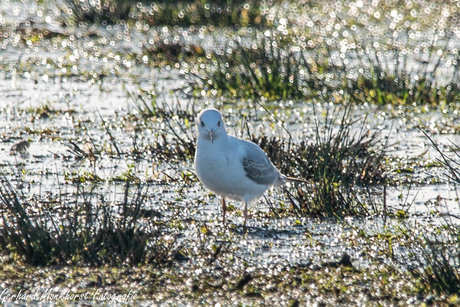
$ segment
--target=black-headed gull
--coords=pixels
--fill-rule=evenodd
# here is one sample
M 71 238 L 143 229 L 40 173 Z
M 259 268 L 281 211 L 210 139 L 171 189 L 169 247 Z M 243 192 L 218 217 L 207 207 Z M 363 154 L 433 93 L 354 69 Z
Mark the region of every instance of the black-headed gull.
M 221 113 L 217 109 L 209 108 L 199 112 L 196 123 L 198 134 L 195 157 L 195 168 L 198 177 L 205 187 L 222 197 L 221 201 L 223 213 L 223 219 L 225 223 L 225 213 L 226 209 L 225 198 L 244 202 L 245 206 L 243 211 L 244 227 L 246 227 L 248 203 L 260 197 L 271 186 L 283 184 L 287 181 L 304 181 L 288 177 L 280 173 L 278 169 L 272 164 L 263 150 L 253 142 L 248 141 L 231 136 L 227 134 Z

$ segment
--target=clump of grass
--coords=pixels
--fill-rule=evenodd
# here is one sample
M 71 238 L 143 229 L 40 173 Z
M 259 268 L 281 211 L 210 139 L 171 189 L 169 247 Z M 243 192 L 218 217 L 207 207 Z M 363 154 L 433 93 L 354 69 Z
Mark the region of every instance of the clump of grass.
M 348 78 L 344 82 L 347 93 L 357 102 L 371 102 L 379 104 L 408 105 L 414 104 L 419 105 L 437 105 L 441 103 L 447 103 L 460 99 L 459 65 L 454 65 L 449 68 L 445 67 L 446 62 L 456 62 L 455 58 L 449 60 L 450 55 L 448 46 L 450 39 L 446 39 L 445 46 L 436 46 L 434 38 L 431 45 L 427 47 L 425 53 L 418 54 L 406 47 L 399 48 L 388 46 L 388 50 L 377 49 L 370 46 L 363 50 L 358 50 L 356 54 L 360 64 L 346 69 L 350 72 L 360 71 L 356 79 Z
M 249 2 L 241 0 L 220 0 L 216 1 L 194 0 L 184 1 L 180 2 L 168 0 L 164 0 L 148 4 L 142 5 L 140 11 L 141 18 L 152 25 L 188 26 L 193 25 L 210 25 L 222 27 L 227 27 L 254 26 L 263 25 L 268 21 L 264 18 L 261 8 L 263 1 L 253 1 Z
M 225 51 L 218 51 L 213 54 L 213 67 L 206 72 L 205 82 L 201 86 L 210 88 L 221 94 L 228 94 L 235 97 L 244 98 L 253 98 L 264 97 L 269 100 L 286 99 L 300 99 L 310 94 L 310 89 L 318 89 L 318 80 L 313 72 L 313 65 L 304 52 L 291 47 L 291 39 L 287 36 L 270 36 L 262 35 L 254 44 L 247 46 L 235 40 L 228 45 Z
M 407 30 L 395 31 L 399 37 L 372 33 L 367 34 L 366 27 L 376 25 L 367 23 L 359 24 L 353 17 L 345 14 L 344 18 L 323 23 L 319 21 L 307 34 L 295 28 L 295 22 L 288 18 L 289 22 L 293 25 L 286 36 L 272 29 L 276 36 L 264 35 L 270 32 L 256 33 L 256 37 L 250 38 L 246 37 L 229 43 L 225 48 L 214 52 L 212 65 L 204 72 L 204 81 L 198 87 L 214 90 L 217 94 L 234 96 L 240 98 L 266 97 L 271 100 L 308 98 L 325 91 L 335 96 L 339 103 L 351 98 L 354 102 L 367 103 L 401 105 L 436 105 L 448 103 L 459 99 L 460 95 L 458 52 L 453 46 L 456 35 L 449 27 L 425 30 L 431 35 L 431 43 L 422 43 L 413 37 L 413 31 L 407 25 L 401 28 Z M 331 23 L 341 25 L 341 30 L 327 29 Z M 305 14 L 310 13 L 309 8 L 304 6 Z
M 127 91 L 128 96 L 131 98 L 137 110 L 138 121 L 154 123 L 154 127 L 149 127 L 155 131 L 153 137 L 149 141 L 149 145 L 145 150 L 152 153 L 158 161 L 170 160 L 170 162 L 187 160 L 194 156 L 195 150 L 195 141 L 192 133 L 193 129 L 192 124 L 195 122 L 196 112 L 194 104 L 182 104 L 178 101 L 169 103 L 165 101 L 161 101 L 156 95 L 155 91 L 146 91 L 139 87 L 136 91 Z
M 453 222 L 452 218 L 459 218 L 455 216 L 449 216 L 444 219 L 443 224 L 437 229 L 429 234 L 416 235 L 410 230 L 405 231 L 408 235 L 413 250 L 410 254 L 411 258 L 399 260 L 419 282 L 423 290 L 427 289 L 438 294 L 460 294 L 460 230 L 457 223 Z M 430 137 L 426 132 L 421 130 L 430 141 L 432 145 L 440 155 L 438 161 L 445 170 L 448 178 L 454 185 L 460 184 L 460 173 L 458 168 L 460 164 L 455 158 L 459 159 L 460 155 L 458 151 L 460 148 L 454 144 L 451 148 L 455 153 L 455 157 L 450 157 L 446 155 Z
M 423 130 L 421 130 L 427 138 L 428 138 L 432 145 L 440 155 L 440 157 L 436 159 L 444 169 L 449 180 L 456 185 L 460 185 L 460 146 L 456 145 L 457 144 L 452 143 L 450 150 L 454 153 L 455 157 L 451 157 L 444 153 L 429 135 Z
M 43 227 L 43 223 L 34 223 L 30 216 L 26 211 L 26 208 L 20 200 L 18 195 L 9 182 L 4 179 L 0 191 L 0 199 L 2 203 L 2 208 L 1 215 L 3 224 L 1 240 L 3 249 L 8 248 L 15 251 L 20 255 L 24 255 L 26 261 L 33 264 L 46 264 L 50 257 L 54 257 L 60 252 L 53 249 L 52 236 L 49 232 L 45 231 Z
M 162 25 L 171 26 L 179 26 L 210 25 L 222 27 L 236 27 L 252 25 L 257 26 L 268 23 L 262 12 L 262 1 L 254 1 L 250 3 L 240 0 L 222 0 L 210 2 L 203 0 L 192 0 L 179 2 L 170 0 L 156 1 L 149 0 L 138 2 L 134 2 L 127 0 L 110 0 L 94 1 L 66 0 L 62 11 L 69 15 L 70 20 L 75 23 L 114 23 L 134 21 L 141 21 L 153 26 L 158 26 Z
M 352 215 L 364 215 L 378 211 L 377 205 L 374 199 L 375 192 L 371 189 L 378 184 L 384 184 L 386 180 L 386 170 L 384 164 L 384 149 L 377 145 L 380 141 L 378 133 L 372 133 L 363 128 L 365 119 L 352 120 L 350 115 L 351 107 L 345 107 L 337 127 L 333 128 L 338 114 L 325 114 L 327 119 L 323 128 L 317 122 L 315 132 L 315 138 L 313 144 L 303 141 L 299 144 L 283 143 L 278 140 L 264 137 L 254 139 L 261 147 L 265 149 L 270 158 L 280 169 L 283 173 L 310 181 L 310 185 L 298 184 L 294 192 L 286 190 L 291 205 L 294 211 L 301 215 L 309 215 L 341 218 Z M 360 126 L 359 130 L 352 131 Z
M 161 238 L 161 224 L 155 225 L 147 223 L 143 218 L 141 207 L 147 196 L 145 187 L 140 184 L 135 185 L 135 190 L 131 197 L 131 187 L 129 182 L 125 182 L 124 201 L 118 204 L 118 212 L 102 199 L 95 201 L 92 197 L 94 191 L 84 191 L 84 184 L 77 184 L 75 199 L 63 199 L 49 206 L 26 196 L 14 189 L 11 183 L 4 176 L 0 188 L 0 199 L 2 224 L 0 246 L 3 251 L 8 251 L 22 259 L 27 263 L 34 265 L 65 264 L 85 264 L 98 266 L 103 264 L 118 265 L 125 263 L 135 264 L 141 262 L 146 261 L 158 264 L 164 263 L 171 255 L 164 252 L 165 245 Z
M 460 255 L 459 251 L 460 247 L 460 243 L 457 230 L 453 230 L 457 236 L 454 236 L 455 242 L 443 242 L 440 238 L 436 237 L 433 239 L 428 238 L 428 236 L 423 236 L 420 243 L 424 248 L 420 251 L 422 255 L 423 263 L 420 261 L 418 266 L 414 267 L 409 267 L 409 270 L 412 275 L 418 278 L 425 287 L 439 294 L 445 293 L 452 294 L 460 294 Z
M 70 18 L 68 19 L 74 23 L 116 23 L 122 20 L 127 20 L 130 18 L 130 14 L 135 7 L 134 3 L 128 0 L 102 0 L 98 1 L 84 0 L 65 0 L 65 3 L 61 10 Z
M 442 225 L 429 234 L 425 233 L 421 235 L 417 233 L 412 229 L 402 229 L 406 239 L 406 245 L 410 246 L 409 252 L 400 256 L 398 263 L 402 266 L 403 270 L 407 270 L 415 279 L 414 284 L 420 291 L 427 292 L 433 292 L 437 294 L 460 294 L 460 239 L 458 226 L 446 219 Z
M 199 45 L 183 43 L 179 41 L 173 41 L 157 39 L 152 45 L 143 45 L 143 54 L 154 60 L 154 63 L 178 63 L 182 61 L 186 61 L 186 62 L 190 59 L 198 57 L 203 57 L 205 53 L 204 49 Z

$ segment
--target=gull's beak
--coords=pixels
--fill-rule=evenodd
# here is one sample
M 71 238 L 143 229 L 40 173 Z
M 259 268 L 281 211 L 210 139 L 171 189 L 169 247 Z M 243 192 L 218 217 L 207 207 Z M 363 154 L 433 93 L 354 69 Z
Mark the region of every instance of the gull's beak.
M 210 131 L 209 132 L 209 136 L 211 140 L 212 144 L 213 143 L 214 135 L 214 131 L 212 130 Z

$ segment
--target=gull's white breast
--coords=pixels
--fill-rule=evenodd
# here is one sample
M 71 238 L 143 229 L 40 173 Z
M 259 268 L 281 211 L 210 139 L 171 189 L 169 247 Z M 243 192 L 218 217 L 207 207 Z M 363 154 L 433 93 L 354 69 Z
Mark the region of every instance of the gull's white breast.
M 249 202 L 261 196 L 269 185 L 259 184 L 247 177 L 246 172 L 243 167 L 242 159 L 245 154 L 245 148 L 241 146 L 236 142 L 231 142 L 228 137 L 223 139 L 219 139 L 213 142 L 203 139 L 198 139 L 195 160 L 195 168 L 200 181 L 209 189 L 217 194 L 239 201 L 245 201 Z

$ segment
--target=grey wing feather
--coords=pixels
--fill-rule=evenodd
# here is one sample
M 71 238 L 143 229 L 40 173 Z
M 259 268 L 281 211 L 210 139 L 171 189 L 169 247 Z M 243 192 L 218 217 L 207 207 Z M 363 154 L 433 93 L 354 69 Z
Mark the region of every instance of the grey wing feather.
M 277 183 L 281 175 L 277 169 L 273 165 L 269 160 L 266 154 L 254 143 L 242 140 L 239 140 L 245 149 L 246 153 L 243 158 L 242 163 L 247 176 L 254 181 L 259 184 L 270 185 Z

